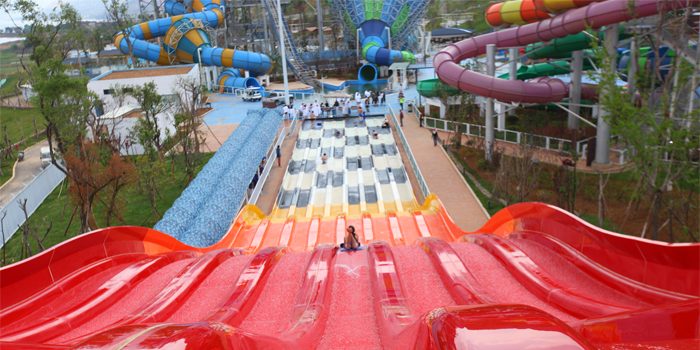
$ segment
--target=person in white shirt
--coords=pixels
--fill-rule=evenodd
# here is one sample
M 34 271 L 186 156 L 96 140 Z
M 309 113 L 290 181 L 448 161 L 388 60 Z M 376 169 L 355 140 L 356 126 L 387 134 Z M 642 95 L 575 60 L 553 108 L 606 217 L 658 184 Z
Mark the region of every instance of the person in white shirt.
M 321 105 L 316 104 L 313 109 L 314 114 L 318 117 L 322 117 L 322 110 L 320 106 Z
M 371 92 L 370 94 L 369 90 L 365 90 L 364 95 L 365 95 L 365 99 L 366 98 L 371 96 Z
M 302 115 L 305 119 L 309 117 L 310 109 L 311 108 L 308 108 L 304 105 L 302 105 Z
M 283 108 L 283 118 L 286 120 L 288 118 L 289 114 L 289 109 L 287 105 L 284 105 Z
M 355 99 L 359 106 L 359 102 L 360 102 L 362 98 L 360 93 L 358 90 L 355 94 Z

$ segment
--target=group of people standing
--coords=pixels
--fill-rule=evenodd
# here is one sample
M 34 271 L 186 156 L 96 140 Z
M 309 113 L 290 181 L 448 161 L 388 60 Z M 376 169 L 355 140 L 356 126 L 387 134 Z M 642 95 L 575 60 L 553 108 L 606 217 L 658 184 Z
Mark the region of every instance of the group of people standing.
M 338 98 L 332 105 L 328 101 L 320 103 L 317 100 L 310 104 L 302 103 L 300 108 L 297 109 L 293 103 L 283 106 L 284 118 L 290 120 L 296 116 L 302 119 L 311 119 L 331 115 L 335 116 L 339 114 L 342 116 L 348 116 L 352 113 L 353 105 L 352 107 L 353 98 Z M 364 95 L 359 91 L 355 92 L 354 99 L 359 117 L 363 117 L 370 112 L 370 107 L 375 106 L 386 105 L 386 92 L 377 90 L 365 90 Z M 403 93 L 401 92 L 399 97 L 402 103 Z
M 384 91 L 380 91 L 375 89 L 374 91 L 368 90 L 364 90 L 364 107 L 369 110 L 370 105 L 376 106 L 381 105 L 386 105 L 386 94 Z M 359 107 L 362 102 L 363 98 L 358 90 L 355 94 L 355 99 Z

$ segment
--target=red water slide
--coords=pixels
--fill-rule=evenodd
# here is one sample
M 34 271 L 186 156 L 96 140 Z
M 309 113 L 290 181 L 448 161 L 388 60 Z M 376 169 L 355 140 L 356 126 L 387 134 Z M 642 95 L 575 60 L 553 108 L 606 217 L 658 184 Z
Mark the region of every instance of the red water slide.
M 536 343 L 542 348 L 625 348 L 634 345 L 643 348 L 697 348 L 699 323 L 700 245 L 656 242 L 608 232 L 590 225 L 555 207 L 537 203 L 515 204 L 498 213 L 480 230 L 470 234 L 459 230 L 434 195 L 429 197 L 426 206 L 407 215 L 361 218 L 355 227 L 362 227 L 365 249 L 353 252 L 338 252 L 338 227 L 353 220 L 284 221 L 272 245 L 265 247 L 273 222 L 243 220 L 218 244 L 208 248 L 191 248 L 159 232 L 139 227 L 114 227 L 81 235 L 17 264 L 0 269 L 0 345 L 4 349 L 160 349 L 167 345 L 173 348 L 222 349 L 377 349 L 514 348 Z M 279 241 L 302 243 L 278 247 Z M 255 239 L 263 227 L 267 234 Z M 241 216 L 252 215 L 249 207 Z

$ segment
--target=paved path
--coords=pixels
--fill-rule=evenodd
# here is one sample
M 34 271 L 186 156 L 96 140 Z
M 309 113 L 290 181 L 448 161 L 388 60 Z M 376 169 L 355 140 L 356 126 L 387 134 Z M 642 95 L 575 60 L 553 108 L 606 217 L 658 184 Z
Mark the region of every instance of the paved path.
M 281 149 L 282 159 L 281 166 L 278 166 L 276 159 L 266 164 L 272 165 L 270 172 L 256 204 L 264 214 L 269 215 L 273 210 L 285 173 L 295 147 L 296 141 L 296 137 L 301 127 L 301 122 L 298 123 L 295 134 L 290 137 L 285 138 L 280 148 Z M 292 122 L 286 121 L 284 122 L 284 126 L 287 126 Z
M 405 112 L 403 131 L 418 165 L 430 191 L 438 196 L 452 218 L 459 227 L 466 231 L 474 231 L 479 229 L 487 222 L 488 218 L 482 207 L 452 163 L 440 146 L 434 146 L 429 129 L 420 128 L 418 120 L 411 114 Z
M 41 170 L 40 149 L 43 147 L 48 147 L 48 140 L 44 140 L 34 145 L 25 151 L 24 160 L 16 163 L 14 169 L 14 176 L 3 185 L 0 189 L 0 207 L 4 207 L 8 203 L 31 181 L 39 174 L 43 171 Z
M 203 136 L 205 140 L 204 144 L 200 145 L 201 152 L 215 152 L 219 150 L 219 149 L 228 138 L 235 130 L 239 124 L 230 124 L 212 125 L 202 124 L 199 129 L 203 132 Z

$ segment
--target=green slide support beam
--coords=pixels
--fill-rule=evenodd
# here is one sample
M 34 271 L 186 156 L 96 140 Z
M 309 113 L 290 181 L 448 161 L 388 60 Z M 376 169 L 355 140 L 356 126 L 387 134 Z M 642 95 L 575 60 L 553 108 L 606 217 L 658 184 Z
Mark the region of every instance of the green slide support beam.
M 461 93 L 461 91 L 449 85 L 444 84 L 438 79 L 429 79 L 425 80 L 422 80 L 417 83 L 417 90 L 420 95 L 424 97 L 439 97 L 441 91 L 445 91 L 449 96 L 457 95 Z
M 580 33 L 552 40 L 546 47 L 542 48 L 543 43 L 530 44 L 525 47 L 525 52 L 530 59 L 555 58 L 570 58 L 573 51 L 589 49 L 591 44 L 592 39 L 588 33 L 580 32 Z M 632 36 L 620 29 L 619 40 L 624 40 Z M 598 36 L 601 41 L 605 38 L 602 32 Z
M 539 77 L 544 77 L 557 75 L 570 74 L 570 63 L 566 61 L 555 61 L 557 62 L 546 63 L 542 63 L 531 65 L 524 65 L 519 67 L 517 73 L 517 80 L 527 80 Z M 593 66 L 589 60 L 584 59 L 583 70 L 585 71 L 593 69 Z M 509 72 L 498 76 L 498 78 L 505 79 L 509 79 Z

